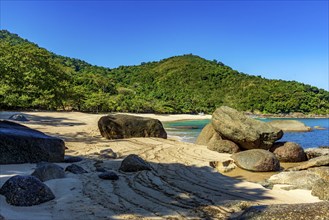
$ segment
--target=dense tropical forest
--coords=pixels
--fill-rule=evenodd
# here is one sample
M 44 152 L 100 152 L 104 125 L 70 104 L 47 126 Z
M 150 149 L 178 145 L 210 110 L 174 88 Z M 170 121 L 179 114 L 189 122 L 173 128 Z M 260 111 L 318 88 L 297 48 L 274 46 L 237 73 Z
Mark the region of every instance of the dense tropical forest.
M 95 66 L 81 60 L 57 55 L 5 30 L 0 30 L 0 110 L 30 110 L 34 109 L 47 110 L 75 110 L 93 112 L 143 112 L 166 113 L 212 113 L 217 106 L 226 105 L 244 111 L 267 113 L 284 113 L 297 112 L 319 114 L 329 114 L 329 91 L 293 81 L 271 80 L 238 72 L 218 61 L 214 60 L 210 61 L 191 54 L 172 57 L 156 62 L 149 62 L 134 66 L 121 66 L 113 69 Z

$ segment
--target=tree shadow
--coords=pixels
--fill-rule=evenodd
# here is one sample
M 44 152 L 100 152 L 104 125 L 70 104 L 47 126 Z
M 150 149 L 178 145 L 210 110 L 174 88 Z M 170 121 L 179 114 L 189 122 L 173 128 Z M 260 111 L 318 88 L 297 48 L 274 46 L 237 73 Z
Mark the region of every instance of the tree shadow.
M 26 113 L 14 112 L 1 112 L 0 115 L 0 119 L 9 120 L 10 116 L 14 115 L 15 114 L 19 114 L 24 116 L 29 120 L 27 121 L 21 121 L 11 120 L 14 122 L 21 123 L 26 125 L 30 124 L 37 125 L 56 126 L 54 127 L 61 126 L 68 126 L 85 125 L 85 123 L 76 121 L 76 120 L 65 117 L 61 117 L 43 116 L 39 116 Z

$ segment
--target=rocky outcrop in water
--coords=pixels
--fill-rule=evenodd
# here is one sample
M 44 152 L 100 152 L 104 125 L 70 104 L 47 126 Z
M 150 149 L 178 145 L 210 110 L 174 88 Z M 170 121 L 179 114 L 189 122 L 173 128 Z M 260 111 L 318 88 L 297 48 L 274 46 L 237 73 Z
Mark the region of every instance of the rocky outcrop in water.
M 212 116 L 212 124 L 214 129 L 219 135 L 225 139 L 231 140 L 237 144 L 244 149 L 270 149 L 275 141 L 279 140 L 283 135 L 283 131 L 263 122 L 250 118 L 241 113 L 234 109 L 224 106 L 221 107 L 216 109 Z
M 150 137 L 167 138 L 167 134 L 162 124 L 159 120 L 143 117 L 134 116 L 121 114 L 113 114 L 101 117 L 98 122 L 98 127 L 102 136 L 108 139 L 119 139 L 137 137 Z
M 62 139 L 54 137 L 49 136 L 43 133 L 38 131 L 16 123 L 7 121 L 0 121 L 0 164 L 30 163 L 34 163 L 43 161 L 54 162 L 62 162 L 64 158 L 65 145 Z
M 52 192 L 47 185 L 41 182 L 38 178 L 31 176 L 22 176 L 18 175 L 8 179 L 0 189 L 0 194 L 5 196 L 8 203 L 15 206 L 31 206 L 40 204 L 51 200 L 55 198 L 54 194 Z
M 278 160 L 273 153 L 270 152 L 262 149 L 252 149 L 254 150 L 241 151 L 243 152 L 236 153 L 231 156 L 237 165 L 243 169 L 260 172 L 271 171 L 276 171 L 280 170 L 280 164 Z
M 306 132 L 311 131 L 311 128 L 307 126 L 303 123 L 299 121 L 295 120 L 274 120 L 266 123 L 268 124 L 279 129 L 280 129 L 285 132 Z

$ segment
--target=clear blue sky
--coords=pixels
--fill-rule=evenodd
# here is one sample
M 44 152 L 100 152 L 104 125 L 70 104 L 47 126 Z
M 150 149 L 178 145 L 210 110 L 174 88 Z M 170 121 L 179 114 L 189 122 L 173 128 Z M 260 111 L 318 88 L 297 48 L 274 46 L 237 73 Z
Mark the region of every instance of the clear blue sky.
M 113 68 L 122 65 L 134 65 L 150 61 L 156 61 L 176 55 L 191 53 L 211 60 L 216 59 L 237 70 L 246 73 L 275 79 L 294 80 L 329 90 L 328 65 L 328 13 L 329 9 L 328 0 L 322 1 L 176 1 L 76 1 L 23 1 L 1 0 L 1 29 L 6 29 L 23 37 L 51 51 L 61 55 L 82 59 L 92 64 Z

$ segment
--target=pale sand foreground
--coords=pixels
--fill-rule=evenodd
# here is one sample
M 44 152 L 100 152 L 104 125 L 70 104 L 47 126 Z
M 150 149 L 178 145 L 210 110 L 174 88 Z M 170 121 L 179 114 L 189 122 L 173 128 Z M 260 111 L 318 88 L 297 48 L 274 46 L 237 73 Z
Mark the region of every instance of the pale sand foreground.
M 86 159 L 76 164 L 85 168 L 90 173 L 79 175 L 67 174 L 67 178 L 45 181 L 57 197 L 53 200 L 40 205 L 29 207 L 15 207 L 7 204 L 4 197 L 0 195 L 0 213 L 7 219 L 142 219 L 159 219 L 173 217 L 178 219 L 211 217 L 221 219 L 229 215 L 233 211 L 228 204 L 238 200 L 250 201 L 261 204 L 318 202 L 318 198 L 311 196 L 310 191 L 304 190 L 294 190 L 286 191 L 277 188 L 273 190 L 265 189 L 261 185 L 245 181 L 240 178 L 232 178 L 221 175 L 209 166 L 209 161 L 229 159 L 230 155 L 213 152 L 202 146 L 176 141 L 172 139 L 138 138 L 110 141 L 101 137 L 98 130 L 97 121 L 102 115 L 73 112 L 23 112 L 30 121 L 23 124 L 51 135 L 64 139 L 68 148 L 65 154 L 82 156 Z M 130 174 L 118 172 L 122 158 L 133 153 L 139 155 L 152 165 L 153 171 L 146 171 Z M 22 164 L 18 165 L 0 165 L 0 188 L 10 176 L 20 174 L 29 174 L 33 172 L 36 164 Z M 95 160 L 103 160 L 102 166 L 117 172 L 120 177 L 118 181 L 108 181 L 99 179 L 94 166 Z M 168 116 L 147 114 L 148 117 L 157 118 L 162 121 L 211 118 L 210 116 L 190 115 L 173 115 Z M 102 150 L 110 148 L 119 155 L 120 159 L 101 159 L 97 154 Z M 7 119 L 13 112 L 0 112 L 0 119 Z M 64 168 L 70 164 L 61 163 Z

